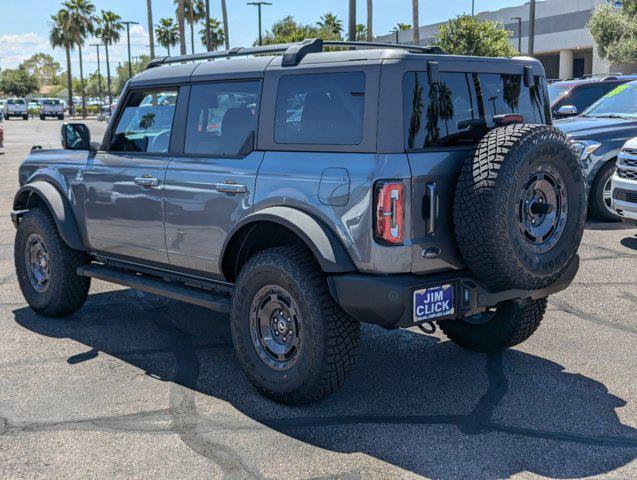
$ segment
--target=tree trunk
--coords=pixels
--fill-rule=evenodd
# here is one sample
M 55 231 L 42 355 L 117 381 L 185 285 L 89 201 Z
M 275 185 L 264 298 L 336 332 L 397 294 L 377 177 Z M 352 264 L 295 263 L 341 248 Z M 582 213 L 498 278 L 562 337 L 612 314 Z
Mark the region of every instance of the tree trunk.
M 195 48 L 194 31 L 194 18 L 191 18 L 190 27 L 191 47 L 192 54 L 196 53 L 195 52 Z
M 110 65 L 109 56 L 108 45 L 109 44 L 105 43 L 106 66 L 107 68 L 107 89 L 109 105 L 109 110 L 112 113 L 111 107 L 112 103 L 112 97 L 111 80 Z
M 226 1 L 225 0 L 221 0 L 222 13 L 224 29 L 225 39 L 225 49 L 228 50 L 230 49 L 229 35 L 228 26 L 228 19 L 227 14 Z
M 83 70 L 82 47 L 78 43 L 79 61 L 80 76 L 81 102 L 81 112 L 82 118 L 86 118 L 87 114 L 86 107 L 86 103 L 84 83 Z
M 418 0 L 412 0 L 413 26 L 412 24 L 413 32 L 413 44 L 418 46 L 420 42 L 419 29 L 419 17 Z
M 73 101 L 72 75 L 71 66 L 71 62 L 70 47 L 66 44 L 66 50 L 67 72 L 67 82 L 68 96 L 69 104 L 68 102 L 69 110 L 69 115 L 72 115 L 74 106 Z
M 372 40 L 373 42 L 373 0 L 367 0 L 367 41 L 371 42 Z
M 150 55 L 151 59 L 155 58 L 154 36 L 153 27 L 152 3 L 152 0 L 147 0 L 147 13 L 148 19 L 149 41 Z
M 349 8 L 348 31 L 348 41 L 356 41 L 356 0 L 349 0 Z
M 178 0 L 178 24 L 180 40 L 180 51 L 181 55 L 186 55 L 187 51 L 187 42 L 185 36 L 185 27 L 184 4 L 184 0 Z

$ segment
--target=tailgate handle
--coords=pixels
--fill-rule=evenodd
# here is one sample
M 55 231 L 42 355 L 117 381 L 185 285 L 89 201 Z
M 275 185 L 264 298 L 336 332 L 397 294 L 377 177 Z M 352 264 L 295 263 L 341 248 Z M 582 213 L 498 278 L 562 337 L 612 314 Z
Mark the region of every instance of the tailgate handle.
M 426 195 L 428 207 L 428 211 L 426 212 L 427 218 L 426 235 L 432 235 L 435 233 L 437 212 L 438 212 L 438 200 L 436 182 L 426 183 Z

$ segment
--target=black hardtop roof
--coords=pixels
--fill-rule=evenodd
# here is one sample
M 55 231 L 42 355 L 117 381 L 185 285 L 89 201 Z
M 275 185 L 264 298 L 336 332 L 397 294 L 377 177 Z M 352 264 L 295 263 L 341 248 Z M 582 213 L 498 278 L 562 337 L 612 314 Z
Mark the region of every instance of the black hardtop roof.
M 386 60 L 401 61 L 419 60 L 443 63 L 448 62 L 466 62 L 468 71 L 474 63 L 500 63 L 532 66 L 536 72 L 544 75 L 543 65 L 536 59 L 527 57 L 502 58 L 461 56 L 448 55 L 437 47 L 418 47 L 407 45 L 370 43 L 364 42 L 324 42 L 312 39 L 293 44 L 273 45 L 262 47 L 236 48 L 226 51 L 171 57 L 161 57 L 150 62 L 148 69 L 131 78 L 131 86 L 140 86 L 174 84 L 191 81 L 201 81 L 209 79 L 254 78 L 262 77 L 266 69 L 287 68 L 302 65 L 311 65 L 329 64 L 332 69 L 334 63 L 363 61 L 367 63 L 381 63 Z M 323 51 L 323 45 L 331 47 L 343 47 L 348 49 Z

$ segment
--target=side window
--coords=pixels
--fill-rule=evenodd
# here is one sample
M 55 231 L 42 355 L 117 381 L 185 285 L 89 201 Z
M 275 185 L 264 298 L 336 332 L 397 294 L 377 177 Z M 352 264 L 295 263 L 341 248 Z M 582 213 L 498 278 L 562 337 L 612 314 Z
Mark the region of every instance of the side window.
M 254 135 L 256 130 L 259 98 L 259 82 L 226 82 L 218 83 L 192 85 L 191 90 L 186 130 L 185 153 L 192 154 L 204 154 L 224 156 L 234 156 L 248 153 L 254 145 Z
M 128 97 L 127 102 L 112 135 L 109 151 L 132 152 L 168 153 L 177 97 L 177 89 L 168 89 L 144 90 L 132 91 Z
M 426 72 L 406 72 L 403 81 L 403 86 L 405 145 L 408 150 L 416 150 L 429 147 L 474 145 L 491 128 L 495 126 L 493 116 L 511 113 L 522 114 L 526 123 L 545 122 L 545 103 L 544 84 L 536 76 L 536 87 L 530 89 L 524 86 L 522 75 L 470 73 L 441 73 L 440 82 L 429 86 Z
M 600 98 L 607 92 L 604 85 L 598 85 L 596 86 L 585 86 L 573 89 L 568 99 L 565 104 L 574 105 L 580 114 L 582 112 Z
M 315 144 L 356 145 L 362 141 L 365 85 L 365 75 L 362 71 L 341 73 L 310 75 L 295 75 L 283 76 L 280 80 L 278 86 L 275 119 L 275 142 L 282 144 Z

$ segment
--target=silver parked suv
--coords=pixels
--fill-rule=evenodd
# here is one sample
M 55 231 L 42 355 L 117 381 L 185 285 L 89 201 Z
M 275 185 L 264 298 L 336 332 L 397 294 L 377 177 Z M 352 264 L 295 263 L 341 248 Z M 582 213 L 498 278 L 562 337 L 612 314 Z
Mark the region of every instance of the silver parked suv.
M 352 367 L 359 338 L 359 321 L 395 328 L 438 324 L 451 340 L 468 349 L 491 352 L 521 343 L 535 331 L 546 309 L 547 296 L 567 287 L 576 273 L 586 206 L 585 182 L 578 160 L 563 134 L 552 128 L 544 69 L 532 58 L 501 59 L 447 56 L 437 48 L 308 40 L 298 43 L 157 59 L 127 84 L 101 145 L 91 143 L 86 126 L 69 123 L 62 128 L 63 151 L 34 150 L 20 168 L 20 186 L 11 215 L 17 228 L 15 262 L 22 293 L 34 310 L 43 315 L 64 315 L 81 308 L 93 277 L 230 313 L 231 331 L 239 362 L 258 390 L 276 401 L 293 404 L 316 400 L 336 390 Z
M 618 157 L 617 168 L 611 180 L 611 191 L 612 207 L 622 219 L 623 221 L 637 225 L 637 138 L 633 138 L 626 143 Z

